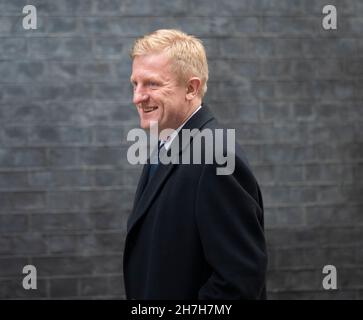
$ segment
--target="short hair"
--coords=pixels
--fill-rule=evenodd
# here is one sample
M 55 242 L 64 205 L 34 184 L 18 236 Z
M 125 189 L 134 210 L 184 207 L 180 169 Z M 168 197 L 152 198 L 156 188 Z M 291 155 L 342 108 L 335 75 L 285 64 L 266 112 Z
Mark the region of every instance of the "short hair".
M 140 38 L 135 41 L 130 54 L 131 58 L 133 59 L 137 56 L 146 55 L 152 53 L 160 53 L 165 52 L 171 60 L 173 64 L 173 71 L 178 75 L 181 80 L 186 82 L 190 77 L 195 76 L 201 79 L 201 83 L 200 96 L 203 97 L 207 90 L 208 72 L 208 64 L 205 49 L 201 40 L 192 35 L 189 35 L 179 30 L 171 29 L 161 29 L 155 31 Z

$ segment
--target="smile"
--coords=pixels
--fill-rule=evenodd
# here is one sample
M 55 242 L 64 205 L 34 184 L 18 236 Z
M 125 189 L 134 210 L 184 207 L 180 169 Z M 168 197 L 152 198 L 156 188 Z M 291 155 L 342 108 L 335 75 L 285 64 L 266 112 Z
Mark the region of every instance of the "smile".
M 149 113 L 157 109 L 159 107 L 146 107 L 142 108 L 144 113 Z

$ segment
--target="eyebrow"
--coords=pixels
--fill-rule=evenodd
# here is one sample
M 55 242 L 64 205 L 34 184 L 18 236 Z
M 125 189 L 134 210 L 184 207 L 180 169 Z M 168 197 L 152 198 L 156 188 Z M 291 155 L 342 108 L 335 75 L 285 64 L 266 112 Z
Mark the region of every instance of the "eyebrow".
M 150 77 L 145 78 L 145 81 L 152 81 L 159 82 L 163 80 L 161 79 L 157 79 L 157 78 L 153 76 L 148 76 Z M 130 80 L 131 84 L 132 82 L 136 81 L 131 75 Z

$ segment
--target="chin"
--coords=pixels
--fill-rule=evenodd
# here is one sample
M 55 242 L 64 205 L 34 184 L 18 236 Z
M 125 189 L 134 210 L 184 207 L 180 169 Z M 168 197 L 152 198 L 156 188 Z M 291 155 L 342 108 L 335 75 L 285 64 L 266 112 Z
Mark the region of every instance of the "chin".
M 149 130 L 150 128 L 150 126 L 148 122 L 140 122 L 140 127 L 145 130 Z
M 150 123 L 151 121 L 158 122 L 158 120 L 156 119 L 152 119 L 150 120 L 144 120 L 140 122 L 140 127 L 145 130 L 150 130 Z

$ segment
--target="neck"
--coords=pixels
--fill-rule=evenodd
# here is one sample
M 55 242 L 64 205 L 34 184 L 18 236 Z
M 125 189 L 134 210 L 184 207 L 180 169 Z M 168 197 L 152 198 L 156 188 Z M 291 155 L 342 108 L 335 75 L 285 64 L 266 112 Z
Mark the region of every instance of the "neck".
M 162 140 L 166 140 L 169 135 L 175 130 L 176 130 L 187 121 L 190 116 L 198 109 L 201 104 L 201 101 L 197 102 L 195 102 L 185 115 L 183 118 L 183 120 L 179 122 L 179 124 L 172 129 L 170 128 L 159 131 L 159 139 Z
M 179 126 L 183 124 L 195 111 L 201 104 L 201 99 L 198 98 L 198 99 L 190 103 L 191 106 L 185 116 L 183 120 L 179 125 Z

